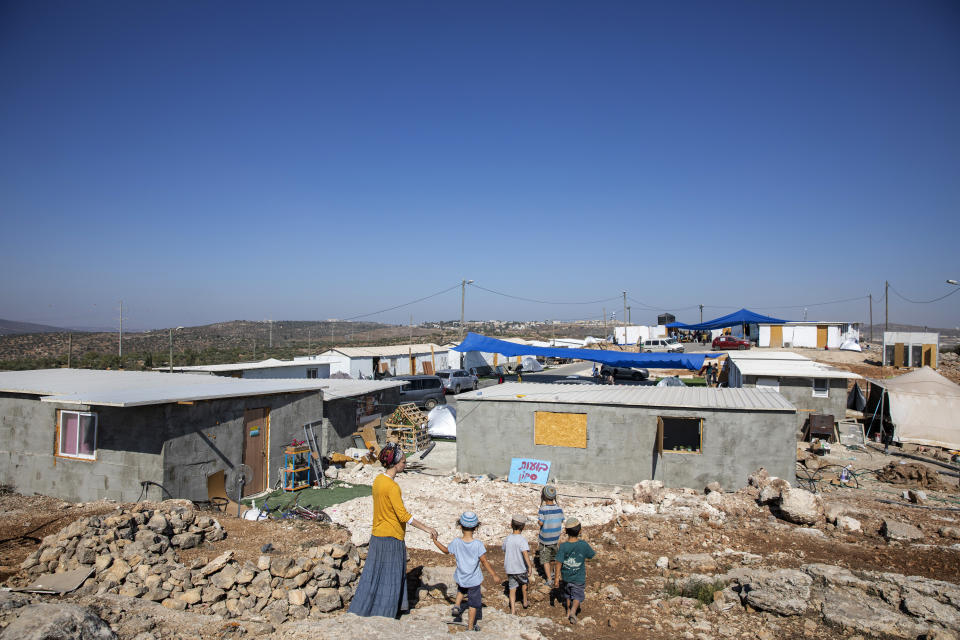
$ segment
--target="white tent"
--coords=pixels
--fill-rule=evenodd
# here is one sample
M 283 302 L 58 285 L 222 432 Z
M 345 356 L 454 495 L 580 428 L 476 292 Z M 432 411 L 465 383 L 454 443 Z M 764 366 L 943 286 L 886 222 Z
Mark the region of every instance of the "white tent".
M 883 389 L 886 396 L 880 399 L 887 404 L 887 412 L 894 427 L 894 441 L 955 449 L 960 449 L 960 386 L 937 373 L 928 366 L 897 377 L 883 380 L 870 380 L 871 384 Z M 875 405 L 877 401 L 873 400 L 870 404 Z
M 428 433 L 431 437 L 456 438 L 456 409 L 448 405 L 439 405 L 428 413 Z
M 543 370 L 543 366 L 533 357 L 528 356 L 523 358 L 522 364 L 523 366 L 523 371 L 527 373 L 532 372 L 537 372 Z

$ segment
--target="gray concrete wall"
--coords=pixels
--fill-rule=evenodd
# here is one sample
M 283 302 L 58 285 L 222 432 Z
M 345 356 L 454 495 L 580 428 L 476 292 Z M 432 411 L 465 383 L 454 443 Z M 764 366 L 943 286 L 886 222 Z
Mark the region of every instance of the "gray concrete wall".
M 125 501 L 137 500 L 141 490 L 140 480 L 163 481 L 159 443 L 148 433 L 139 438 L 132 438 L 121 428 L 107 420 L 98 409 L 84 406 L 41 403 L 36 396 L 1 394 L 0 399 L 0 482 L 11 485 L 26 494 L 39 493 L 76 501 L 85 501 L 103 498 Z M 56 412 L 57 408 L 75 411 L 95 411 L 98 415 L 98 425 L 96 461 L 56 457 Z
M 809 378 L 800 378 L 786 377 L 780 379 L 779 393 L 798 409 L 796 416 L 796 433 L 799 438 L 804 432 L 808 418 L 813 413 L 834 415 L 835 422 L 844 419 L 846 414 L 847 388 L 847 379 L 828 379 L 830 383 L 828 397 L 813 397 L 813 380 Z M 757 376 L 744 376 L 743 387 L 755 387 Z
M 318 392 L 300 394 L 281 394 L 200 402 L 190 405 L 171 404 L 129 408 L 97 407 L 92 408 L 42 403 L 34 396 L 0 394 L 0 482 L 12 485 L 24 493 L 41 493 L 79 502 L 105 498 L 134 502 L 142 495 L 140 482 L 145 480 L 162 484 L 173 496 L 197 500 L 207 500 L 206 476 L 243 462 L 243 415 L 246 408 L 270 407 L 269 487 L 273 485 L 282 462 L 282 450 L 294 436 L 303 439 L 302 424 L 322 418 L 322 401 Z M 56 408 L 72 410 L 90 410 L 98 414 L 97 459 L 90 461 L 56 457 Z M 164 495 L 158 487 L 150 486 L 145 496 L 155 500 Z
M 748 475 L 762 465 L 772 474 L 793 482 L 795 478 L 796 443 L 794 430 L 796 418 L 794 411 L 762 412 L 648 408 L 460 399 L 458 403 L 457 465 L 459 471 L 475 474 L 489 473 L 507 475 L 512 457 L 528 457 L 552 462 L 551 477 L 563 481 L 590 482 L 628 486 L 645 479 L 659 479 L 667 486 L 702 489 L 708 482 L 719 481 L 726 489 L 744 487 Z M 587 413 L 587 445 L 585 449 L 534 444 L 534 415 L 536 411 Z M 662 459 L 656 454 L 657 416 L 703 417 L 702 454 L 664 452 Z
M 326 401 L 324 405 L 324 415 L 323 442 L 321 446 L 323 455 L 328 455 L 332 452 L 342 452 L 347 448 L 356 446 L 352 435 L 358 428 L 358 407 L 365 406 L 366 398 L 372 396 L 375 400 L 384 420 L 390 416 L 399 404 L 399 387 L 392 387 L 361 396 Z

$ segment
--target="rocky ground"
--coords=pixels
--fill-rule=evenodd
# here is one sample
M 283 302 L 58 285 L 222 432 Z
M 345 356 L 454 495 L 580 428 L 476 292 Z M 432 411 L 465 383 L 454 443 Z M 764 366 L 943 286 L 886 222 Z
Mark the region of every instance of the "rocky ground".
M 650 481 L 629 489 L 560 485 L 561 507 L 585 521 L 584 536 L 598 552 L 588 567 L 587 598 L 577 627 L 570 625 L 542 579 L 533 580 L 529 608 L 511 617 L 503 587 L 486 580 L 483 629 L 475 637 L 538 639 L 582 636 L 590 638 L 959 638 L 960 634 L 960 502 L 955 479 L 945 475 L 880 472 L 891 462 L 906 462 L 874 450 L 856 451 L 837 446 L 829 457 L 800 453 L 802 477 L 815 494 L 757 471 L 746 488 L 731 492 L 720 487 L 667 490 Z M 447 624 L 453 559 L 429 549 L 429 541 L 418 531 L 410 531 L 409 581 L 416 607 L 399 621 L 358 618 L 345 612 L 362 566 L 369 526 L 369 497 L 330 509 L 338 524 L 284 521 L 252 522 L 198 510 L 185 502 L 71 505 L 51 498 L 0 495 L 0 511 L 5 513 L 0 550 L 10 586 L 23 585 L 45 572 L 89 568 L 93 573 L 76 592 L 63 596 L 0 592 L 0 638 L 126 638 L 137 640 L 188 638 L 440 638 L 465 629 Z M 444 542 L 452 538 L 455 514 L 469 507 L 479 512 L 491 563 L 500 570 L 504 556 L 499 547 L 509 515 L 517 510 L 532 516 L 538 507 L 537 488 L 511 485 L 497 479 L 413 472 L 399 478 L 409 510 L 440 529 Z M 357 468 L 342 479 L 368 483 L 374 476 L 373 468 Z M 841 484 L 837 470 L 849 464 L 855 480 Z M 927 486 L 891 485 L 880 477 L 908 483 L 919 477 Z

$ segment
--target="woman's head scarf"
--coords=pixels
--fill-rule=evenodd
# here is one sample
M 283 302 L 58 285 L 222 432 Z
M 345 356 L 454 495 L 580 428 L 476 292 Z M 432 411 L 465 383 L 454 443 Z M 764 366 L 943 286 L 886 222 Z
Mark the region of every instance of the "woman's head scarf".
M 379 455 L 379 461 L 385 468 L 389 468 L 401 461 L 404 457 L 404 453 L 398 444 L 391 442 L 386 445 L 381 451 Z

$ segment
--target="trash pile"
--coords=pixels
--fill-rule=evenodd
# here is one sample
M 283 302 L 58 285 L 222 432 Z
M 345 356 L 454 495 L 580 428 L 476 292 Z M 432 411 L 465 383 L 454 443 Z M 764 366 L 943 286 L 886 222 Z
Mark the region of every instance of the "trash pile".
M 262 615 L 276 625 L 289 619 L 299 619 L 344 608 L 353 596 L 365 554 L 352 544 L 328 544 L 307 549 L 298 557 L 261 555 L 256 563 L 233 560 L 234 551 L 228 550 L 211 561 L 199 557 L 188 565 L 181 563 L 176 549 L 187 549 L 226 538 L 222 526 L 213 518 L 196 512 L 191 501 L 169 500 L 156 505 L 144 503 L 108 514 L 76 520 L 57 534 L 45 537 L 40 547 L 21 564 L 21 572 L 8 581 L 11 588 L 23 588 L 70 571 L 82 571 L 79 593 L 113 594 L 150 600 L 173 610 L 215 614 L 231 619 L 247 612 Z

